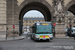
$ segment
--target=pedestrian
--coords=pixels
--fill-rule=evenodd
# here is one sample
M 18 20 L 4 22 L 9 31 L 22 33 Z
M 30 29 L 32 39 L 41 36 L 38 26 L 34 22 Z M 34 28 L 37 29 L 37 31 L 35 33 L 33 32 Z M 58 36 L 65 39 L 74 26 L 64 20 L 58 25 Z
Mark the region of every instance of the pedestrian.
M 69 30 L 68 25 L 65 30 L 66 34 L 67 37 L 68 35 L 68 28 Z

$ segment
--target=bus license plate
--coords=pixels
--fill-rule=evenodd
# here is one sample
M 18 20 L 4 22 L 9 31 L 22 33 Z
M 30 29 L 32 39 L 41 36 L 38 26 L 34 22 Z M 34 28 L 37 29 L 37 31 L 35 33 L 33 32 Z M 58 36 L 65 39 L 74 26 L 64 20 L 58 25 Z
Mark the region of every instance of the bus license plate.
M 49 36 L 40 36 L 40 38 L 49 38 Z

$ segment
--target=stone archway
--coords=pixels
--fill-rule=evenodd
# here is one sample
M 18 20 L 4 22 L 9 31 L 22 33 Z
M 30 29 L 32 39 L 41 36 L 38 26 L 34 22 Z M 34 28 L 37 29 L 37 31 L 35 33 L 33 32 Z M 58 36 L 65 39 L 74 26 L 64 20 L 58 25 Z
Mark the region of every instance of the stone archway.
M 73 27 L 74 23 L 74 21 L 73 23 L 75 16 L 72 16 L 75 15 L 75 0 L 71 0 L 65 7 L 64 10 L 65 10 L 65 28 L 70 27 L 69 24 L 71 23 Z M 69 11 L 69 15 L 67 15 L 66 14 L 68 14 Z M 73 15 L 70 14 L 72 13 Z
M 75 16 L 75 0 L 72 0 L 72 1 L 68 3 L 65 7 L 65 13 L 68 11 L 72 12 Z
M 30 0 L 25 0 L 21 5 L 19 5 L 19 7 L 18 7 L 19 9 L 18 12 L 19 12 L 19 15 L 21 13 L 22 9 L 28 5 L 34 3 L 36 5 L 37 9 L 38 9 L 38 5 L 39 5 L 39 7 L 42 7 L 44 10 L 47 10 L 49 15 L 50 14 L 52 16 L 52 11 L 53 10 L 50 4 L 47 1 L 44 0 L 39 0 L 39 1 L 37 0 L 34 1 L 34 0 L 31 0 L 31 1 Z M 33 5 L 30 5 L 34 7 Z M 41 12 L 40 10 L 37 10 Z M 27 10 L 27 11 L 29 11 Z M 36 3 L 36 4 L 35 3 Z M 43 13 L 43 12 L 42 13 Z M 20 16 L 20 15 L 19 16 Z
M 72 15 L 75 15 L 75 0 L 72 0 L 72 1 L 68 3 L 65 7 L 65 15 L 67 11 L 69 11 L 74 14 Z M 66 18 L 68 21 L 68 17 L 69 19 L 70 17 L 74 19 L 75 17 L 75 16 L 71 16 L 71 13 L 69 17 L 68 15 Z M 70 24 L 66 25 L 67 26 Z M 73 21 L 73 20 L 72 19 L 72 21 Z M 67 22 L 67 23 L 68 23 L 69 22 Z
M 45 21 L 49 21 L 53 18 L 51 18 L 52 15 L 50 14 L 52 14 L 50 10 L 51 9 L 53 9 L 51 7 L 46 1 L 42 0 L 39 1 L 35 0 L 36 1 L 30 0 L 32 1 L 27 0 L 26 1 L 22 3 L 19 7 L 19 30 L 21 34 L 22 32 L 22 24 L 23 16 L 27 11 L 32 10 L 38 10 L 39 11 L 44 15 Z

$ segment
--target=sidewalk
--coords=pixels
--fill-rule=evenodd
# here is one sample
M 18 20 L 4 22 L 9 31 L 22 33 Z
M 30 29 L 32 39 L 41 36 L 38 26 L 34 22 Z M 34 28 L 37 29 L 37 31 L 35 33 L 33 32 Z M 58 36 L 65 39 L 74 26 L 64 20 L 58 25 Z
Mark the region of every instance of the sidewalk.
M 17 40 L 24 39 L 26 37 L 24 36 L 20 36 L 16 37 L 7 37 L 7 40 L 6 37 L 4 37 L 0 38 L 0 41 L 8 41 Z
M 71 39 L 75 37 L 73 37 L 63 36 L 59 36 L 54 38 L 61 39 Z
M 21 36 L 15 37 L 7 37 L 7 40 L 6 37 L 0 37 L 0 41 L 8 41 L 19 40 L 27 38 L 25 37 L 30 37 L 30 34 L 22 34 Z M 73 39 L 73 37 L 63 36 L 57 36 L 53 38 L 57 39 Z

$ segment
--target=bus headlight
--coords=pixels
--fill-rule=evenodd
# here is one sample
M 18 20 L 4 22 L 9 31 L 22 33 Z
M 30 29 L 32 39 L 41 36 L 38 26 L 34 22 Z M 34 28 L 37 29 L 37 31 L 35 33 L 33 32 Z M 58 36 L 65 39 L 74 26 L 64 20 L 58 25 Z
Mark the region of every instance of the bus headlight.
M 54 36 L 51 35 L 50 37 L 52 38 Z
M 36 38 L 39 38 L 39 35 L 35 35 Z
M 54 35 L 49 35 L 50 38 L 54 37 L 52 36 Z

